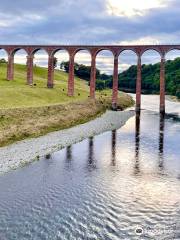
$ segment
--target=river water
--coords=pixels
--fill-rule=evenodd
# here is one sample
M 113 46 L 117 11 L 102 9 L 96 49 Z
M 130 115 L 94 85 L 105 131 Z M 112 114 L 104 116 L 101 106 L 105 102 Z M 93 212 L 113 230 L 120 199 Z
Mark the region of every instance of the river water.
M 180 113 L 179 104 L 167 101 L 167 112 L 172 114 L 161 117 L 158 113 L 158 96 L 143 96 L 143 110 L 140 116 L 133 117 L 120 129 L 87 139 L 46 157 L 23 168 L 11 172 L 0 177 L 0 240 L 29 239 L 37 240 L 42 239 L 68 239 L 72 240 L 79 239 L 115 240 L 128 239 L 169 239 L 180 239 L 180 123 L 178 115 Z

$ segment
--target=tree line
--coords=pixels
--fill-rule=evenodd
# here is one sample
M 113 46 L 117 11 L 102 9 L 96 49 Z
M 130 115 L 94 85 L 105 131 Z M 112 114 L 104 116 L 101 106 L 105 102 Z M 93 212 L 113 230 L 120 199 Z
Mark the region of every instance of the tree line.
M 142 92 L 148 94 L 154 94 L 159 93 L 160 83 L 160 62 L 155 64 L 142 64 Z M 166 83 L 166 94 L 177 96 L 180 100 L 180 58 L 176 58 L 175 60 L 168 60 L 165 65 L 166 75 L 165 79 Z M 137 71 L 137 66 L 132 64 L 129 68 L 118 75 L 119 86 L 119 90 L 124 90 L 128 92 L 135 92 L 136 87 Z M 113 82 L 113 75 L 102 74 L 99 69 L 96 69 L 96 90 L 102 90 L 108 88 L 112 88 Z M 76 76 L 89 82 L 90 78 L 91 67 L 80 64 L 75 63 L 74 71 Z M 60 63 L 60 68 L 68 73 L 69 71 L 69 61 Z
M 148 94 L 154 94 L 159 93 L 160 81 L 160 62 L 155 64 L 142 64 L 142 92 Z M 166 94 L 177 96 L 180 100 L 180 57 L 175 59 L 166 61 L 165 68 L 166 72 L 165 76 L 166 86 Z M 137 65 L 133 65 L 129 67 L 129 68 L 118 75 L 119 90 L 123 90 L 127 92 L 136 92 Z M 113 84 L 113 76 L 100 72 L 100 70 L 96 68 L 96 90 L 101 90 L 109 88 L 112 88 Z M 82 64 L 74 63 L 74 72 L 76 76 L 87 81 L 89 85 L 90 79 L 91 67 Z M 60 69 L 68 73 L 69 71 L 69 61 L 63 61 L 60 65 Z M 57 68 L 57 58 L 54 58 L 54 68 Z M 0 59 L 0 63 L 7 63 L 5 58 Z
M 99 69 L 96 68 L 96 90 L 102 90 L 108 88 L 112 88 L 112 76 L 105 74 L 101 74 Z M 87 66 L 82 64 L 75 63 L 74 66 L 74 72 L 76 76 L 84 80 L 88 81 L 89 85 L 90 83 L 90 78 L 91 70 L 91 66 Z M 63 61 L 60 65 L 60 69 L 68 73 L 69 71 L 69 61 Z

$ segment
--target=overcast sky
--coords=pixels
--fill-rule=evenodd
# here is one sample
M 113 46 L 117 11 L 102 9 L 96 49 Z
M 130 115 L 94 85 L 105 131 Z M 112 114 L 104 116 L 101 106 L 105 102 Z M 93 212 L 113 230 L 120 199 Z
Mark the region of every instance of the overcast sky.
M 1 2 L 0 13 L 0 43 L 3 44 L 92 44 L 143 44 L 174 43 L 180 43 L 180 0 L 89 0 L 32 0 L 28 1 L 24 0 L 6 0 Z M 98 61 L 99 66 L 104 71 L 111 72 L 112 64 L 112 57 L 105 54 L 100 54 Z M 131 64 L 135 63 L 136 59 L 134 55 L 128 53 L 120 58 L 120 63 L 121 69 L 127 68 Z M 146 53 L 143 58 L 143 62 L 155 62 L 159 60 L 158 54 Z M 76 57 L 76 61 L 81 61 L 88 64 L 90 60 L 88 54 L 82 53 Z M 177 53 L 171 53 L 168 58 L 176 57 Z M 39 55 L 39 61 L 42 61 L 43 56 L 41 52 Z M 60 56 L 66 60 L 66 56 L 64 53 Z

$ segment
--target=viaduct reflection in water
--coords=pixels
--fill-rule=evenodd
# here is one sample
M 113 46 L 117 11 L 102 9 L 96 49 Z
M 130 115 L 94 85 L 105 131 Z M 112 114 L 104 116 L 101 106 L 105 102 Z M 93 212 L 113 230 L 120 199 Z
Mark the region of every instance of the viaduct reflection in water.
M 135 120 L 135 164 L 134 168 L 135 174 L 138 174 L 140 171 L 139 154 L 140 146 L 140 113 L 136 113 Z
M 91 168 L 96 168 L 95 152 L 94 149 L 94 137 L 90 137 L 88 140 L 88 167 Z M 116 152 L 117 130 L 113 130 L 111 133 L 111 165 L 114 166 L 116 165 Z
M 72 146 L 68 146 L 66 149 L 66 157 L 67 161 L 72 161 Z
M 116 144 L 117 138 L 116 140 L 117 136 L 117 130 L 113 130 L 112 132 L 111 139 L 111 151 L 112 155 L 111 153 L 112 158 L 111 161 L 111 165 L 114 166 L 116 165 Z
M 134 174 L 139 174 L 141 170 L 140 169 L 140 155 L 141 127 L 141 115 L 140 113 L 136 113 L 135 120 L 135 157 Z M 159 114 L 159 136 L 158 151 L 159 159 L 158 166 L 161 172 L 162 169 L 163 171 L 163 163 L 164 143 L 164 137 L 165 119 L 163 114 Z M 94 140 L 95 137 L 89 137 L 88 139 L 87 152 L 87 161 L 88 169 L 92 170 L 96 168 L 96 163 L 94 145 L 95 147 Z M 117 160 L 117 130 L 113 130 L 111 133 L 111 166 L 116 166 Z M 68 164 L 71 164 L 73 157 L 72 150 L 72 146 L 70 146 L 66 148 L 66 160 Z
M 160 118 L 159 129 L 159 169 L 162 170 L 163 170 L 164 166 L 163 167 L 163 162 L 164 146 L 164 133 L 165 123 L 165 119 L 164 114 L 160 114 Z
M 42 239 L 52 239 L 56 238 L 67 239 L 87 239 L 94 230 L 93 237 L 99 239 L 133 239 L 136 230 L 139 224 L 146 231 L 143 236 L 149 239 L 179 239 L 179 207 L 180 199 L 179 190 L 180 186 L 179 169 L 179 150 L 180 130 L 178 125 L 172 121 L 164 121 L 163 117 L 151 112 L 142 112 L 140 116 L 136 116 L 130 119 L 124 127 L 116 131 L 108 132 L 96 137 L 89 138 L 83 141 L 51 154 L 50 160 L 44 160 L 0 177 L 0 239 L 21 239 L 25 238 Z M 159 171 L 159 155 L 163 161 L 166 172 Z M 134 175 L 135 164 L 140 174 Z M 173 148 L 168 151 L 172 144 L 176 144 Z M 159 230 L 157 234 L 157 225 Z
M 91 169 L 96 168 L 95 160 L 94 147 L 94 137 L 89 137 L 88 142 L 88 168 Z
M 72 162 L 73 158 L 73 154 L 72 156 L 73 148 L 70 144 L 70 146 L 66 147 L 66 151 L 65 164 L 65 168 L 68 169 L 68 170 L 73 168 L 73 160 Z
M 141 117 L 140 113 L 136 113 L 135 120 L 135 165 L 134 170 L 135 168 L 135 174 L 138 174 L 140 171 L 140 164 L 139 160 L 140 150 L 140 138 L 141 140 L 140 131 L 140 127 Z M 158 150 L 159 158 L 159 169 L 162 170 L 163 170 L 163 162 L 164 144 L 164 134 L 165 122 L 165 118 L 164 114 L 160 114 L 159 117 L 159 146 Z

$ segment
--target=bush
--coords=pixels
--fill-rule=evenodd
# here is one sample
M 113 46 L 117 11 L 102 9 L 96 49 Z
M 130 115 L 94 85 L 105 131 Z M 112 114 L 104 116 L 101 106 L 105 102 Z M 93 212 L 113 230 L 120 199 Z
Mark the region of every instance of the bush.
M 3 57 L 1 60 L 0 58 L 0 63 L 7 63 L 5 59 Z

